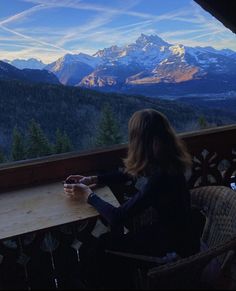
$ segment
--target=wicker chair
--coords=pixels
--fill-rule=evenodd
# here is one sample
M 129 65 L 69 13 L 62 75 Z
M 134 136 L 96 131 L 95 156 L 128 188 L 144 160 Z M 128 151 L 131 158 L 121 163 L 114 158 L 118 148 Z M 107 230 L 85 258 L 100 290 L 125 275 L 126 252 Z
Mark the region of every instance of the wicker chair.
M 208 248 L 196 254 L 186 258 L 179 258 L 173 255 L 172 262 L 168 262 L 169 257 L 157 258 L 124 253 L 108 251 L 110 253 L 121 256 L 143 261 L 156 262 L 157 266 L 146 271 L 138 269 L 136 273 L 136 285 L 137 289 L 189 289 L 212 288 L 216 287 L 213 283 L 217 284 L 217 279 L 222 272 L 230 263 L 236 249 L 236 193 L 228 187 L 222 186 L 205 186 L 191 190 L 192 205 L 198 208 L 205 214 L 206 218 L 201 240 Z M 209 268 L 213 261 L 218 265 L 218 273 L 213 274 L 209 272 Z

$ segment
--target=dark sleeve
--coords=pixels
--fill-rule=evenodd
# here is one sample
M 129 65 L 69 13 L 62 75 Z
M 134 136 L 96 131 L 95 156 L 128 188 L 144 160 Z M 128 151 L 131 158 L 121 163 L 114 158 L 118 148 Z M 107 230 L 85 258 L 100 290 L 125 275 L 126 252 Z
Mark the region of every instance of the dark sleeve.
M 95 208 L 99 212 L 101 216 L 103 216 L 110 225 L 113 226 L 120 224 L 124 224 L 128 219 L 143 211 L 148 207 L 152 205 L 153 195 L 157 195 L 156 181 L 152 180 L 154 181 L 149 181 L 146 185 L 142 190 L 137 192 L 134 196 L 119 207 L 115 207 L 110 204 L 106 202 L 95 194 L 95 193 L 90 195 L 87 202 Z
M 129 181 L 133 181 L 133 177 L 130 175 L 118 170 L 114 171 L 109 173 L 103 174 L 98 175 L 98 183 L 101 184 L 118 183 L 124 183 Z

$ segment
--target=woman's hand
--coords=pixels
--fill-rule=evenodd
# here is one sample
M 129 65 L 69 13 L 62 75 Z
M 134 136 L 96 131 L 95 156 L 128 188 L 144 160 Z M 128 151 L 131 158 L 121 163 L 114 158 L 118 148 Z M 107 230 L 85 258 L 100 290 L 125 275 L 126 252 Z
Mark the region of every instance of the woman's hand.
M 83 201 L 87 202 L 88 196 L 93 192 L 88 186 L 81 183 L 71 184 L 66 184 L 65 182 L 64 187 L 64 192 L 69 198 L 73 199 L 78 200 L 82 199 Z
M 65 181 L 71 181 L 76 184 L 79 183 L 81 183 L 85 185 L 89 185 L 87 186 L 93 185 L 97 183 L 97 176 L 89 176 L 85 177 L 87 176 L 77 175 L 71 175 L 65 179 L 67 180 Z

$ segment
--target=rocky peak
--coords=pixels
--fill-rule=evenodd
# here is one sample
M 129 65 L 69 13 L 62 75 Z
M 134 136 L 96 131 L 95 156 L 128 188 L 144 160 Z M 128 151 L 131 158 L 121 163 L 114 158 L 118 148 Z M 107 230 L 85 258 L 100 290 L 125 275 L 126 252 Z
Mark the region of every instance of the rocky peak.
M 163 40 L 163 39 L 156 35 L 146 35 L 142 33 L 138 39 L 137 39 L 135 43 L 137 44 L 135 45 L 141 46 L 145 46 L 149 44 L 153 44 L 155 45 L 162 46 L 169 45 L 168 43 Z

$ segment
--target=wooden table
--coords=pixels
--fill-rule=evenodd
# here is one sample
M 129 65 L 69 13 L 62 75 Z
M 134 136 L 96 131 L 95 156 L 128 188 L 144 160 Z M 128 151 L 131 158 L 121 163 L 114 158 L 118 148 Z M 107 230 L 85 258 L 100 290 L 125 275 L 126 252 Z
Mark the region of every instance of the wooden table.
M 33 187 L 23 189 L 0 194 L 0 239 L 6 238 L 34 231 L 68 223 L 93 217 L 98 215 L 97 211 L 91 206 L 84 201 L 79 200 L 79 201 L 72 200 L 66 196 L 65 196 L 61 182 L 54 183 Z M 95 191 L 101 198 L 115 206 L 119 206 L 119 203 L 109 188 L 105 187 L 96 189 Z

